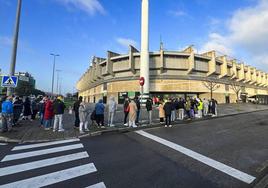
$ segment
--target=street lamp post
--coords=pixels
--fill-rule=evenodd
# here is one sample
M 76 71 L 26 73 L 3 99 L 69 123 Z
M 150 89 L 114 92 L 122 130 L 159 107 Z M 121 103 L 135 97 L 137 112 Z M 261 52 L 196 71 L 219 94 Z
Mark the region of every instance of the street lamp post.
M 56 70 L 57 74 L 57 83 L 56 90 L 57 88 L 56 93 L 59 94 L 60 94 L 59 90 L 60 92 L 59 87 L 59 72 L 60 72 L 62 71 L 58 69 Z
M 17 46 L 18 42 L 19 28 L 20 22 L 21 8 L 22 0 L 18 0 L 18 3 L 16 16 L 15 29 L 13 41 L 13 47 L 11 59 L 10 65 L 10 69 L 9 76 L 14 76 L 15 72 L 16 59 L 17 53 Z M 7 90 L 7 96 L 10 96 L 12 93 L 13 89 L 10 87 L 8 87 Z
M 52 97 L 54 93 L 53 94 L 54 90 L 54 79 L 55 69 L 55 65 L 56 57 L 61 55 L 51 53 L 50 55 L 54 57 L 53 66 L 52 80 L 52 92 L 51 90 Z

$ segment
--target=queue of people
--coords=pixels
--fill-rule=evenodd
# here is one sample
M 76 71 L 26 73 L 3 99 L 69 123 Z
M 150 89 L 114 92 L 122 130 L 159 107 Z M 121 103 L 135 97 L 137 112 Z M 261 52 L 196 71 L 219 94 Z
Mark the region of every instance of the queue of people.
M 38 114 L 40 121 L 40 127 L 45 129 L 43 130 L 48 130 L 53 129 L 54 132 L 58 131 L 60 132 L 64 131 L 63 124 L 63 116 L 65 108 L 64 102 L 62 101 L 62 97 L 60 96 L 52 100 L 48 97 L 43 97 L 35 98 L 25 97 L 25 98 L 16 96 L 10 96 L 6 97 L 3 97 L 0 102 L 0 109 L 1 119 L 2 125 L 1 132 L 10 132 L 14 126 L 18 126 L 20 121 L 31 121 L 36 120 Z M 53 122 L 54 119 L 54 124 Z

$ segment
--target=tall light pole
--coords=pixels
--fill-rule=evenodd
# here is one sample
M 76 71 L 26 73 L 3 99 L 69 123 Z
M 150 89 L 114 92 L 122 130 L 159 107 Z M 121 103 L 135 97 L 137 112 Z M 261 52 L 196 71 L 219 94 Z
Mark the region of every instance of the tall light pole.
M 16 17 L 15 28 L 13 42 L 12 57 L 11 55 L 10 69 L 9 76 L 14 76 L 15 72 L 16 61 L 17 53 L 17 48 L 19 32 L 20 19 L 21 11 L 22 0 L 18 0 L 18 3 Z M 10 87 L 8 87 L 7 90 L 7 96 L 10 96 L 12 93 L 13 89 Z
M 57 74 L 57 80 L 56 93 L 59 94 L 60 94 L 59 89 L 59 72 L 60 72 L 62 71 L 58 69 L 56 70 Z
M 52 97 L 54 93 L 53 94 L 54 90 L 54 79 L 55 69 L 55 65 L 56 57 L 61 55 L 51 53 L 50 55 L 54 57 L 53 64 L 53 68 L 52 81 L 52 92 L 51 90 Z
M 149 76 L 149 34 L 149 0 L 142 0 L 142 7 L 141 26 L 141 46 L 140 69 L 140 77 L 144 79 L 144 84 L 141 88 L 142 98 L 142 102 L 147 99 L 149 98 L 149 87 L 150 83 Z

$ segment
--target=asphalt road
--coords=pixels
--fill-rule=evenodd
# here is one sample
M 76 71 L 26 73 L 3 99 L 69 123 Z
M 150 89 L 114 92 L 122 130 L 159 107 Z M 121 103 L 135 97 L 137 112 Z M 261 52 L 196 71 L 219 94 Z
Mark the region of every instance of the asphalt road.
M 183 124 L 169 128 L 155 128 L 142 131 L 117 134 L 108 134 L 99 136 L 40 145 L 25 144 L 21 145 L 16 144 L 0 145 L 0 187 L 38 187 L 42 186 L 53 187 L 70 187 L 81 188 L 90 186 L 94 188 L 110 187 L 135 188 L 161 187 L 166 188 L 207 188 L 242 188 L 251 187 L 263 174 L 268 161 L 268 111 L 247 114 Z

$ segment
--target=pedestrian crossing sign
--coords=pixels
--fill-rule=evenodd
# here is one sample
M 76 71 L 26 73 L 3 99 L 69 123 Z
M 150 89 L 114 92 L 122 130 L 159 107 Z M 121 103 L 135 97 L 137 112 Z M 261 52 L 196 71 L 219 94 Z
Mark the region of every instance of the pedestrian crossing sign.
M 2 80 L 1 86 L 4 87 L 15 87 L 17 86 L 18 78 L 17 76 L 4 76 L 3 75 Z

